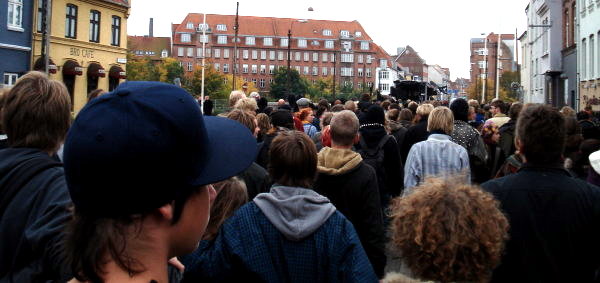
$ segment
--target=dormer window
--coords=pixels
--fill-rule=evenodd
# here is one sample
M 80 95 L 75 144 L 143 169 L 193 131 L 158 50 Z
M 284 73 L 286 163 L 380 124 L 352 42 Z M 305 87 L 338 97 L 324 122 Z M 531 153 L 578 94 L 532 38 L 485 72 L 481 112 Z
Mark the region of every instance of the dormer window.
M 248 45 L 255 45 L 255 37 L 246 37 L 245 40 L 245 44 Z
M 326 36 L 330 36 L 332 35 L 332 31 L 328 29 L 324 29 L 323 31 L 323 35 Z
M 188 22 L 186 25 L 186 29 L 194 29 L 194 24 L 192 22 Z
M 165 58 L 168 57 L 168 51 L 165 49 L 163 49 L 161 53 L 161 58 Z
M 349 37 L 350 35 L 349 31 L 345 30 L 342 30 L 340 33 L 341 36 L 344 37 Z
M 181 35 L 181 42 L 191 42 L 191 35 L 186 33 L 182 34 Z
M 355 37 L 357 37 L 357 38 L 362 36 L 362 33 L 360 31 L 356 31 L 355 33 Z
M 217 26 L 217 30 L 220 31 L 227 31 L 227 26 L 224 24 L 218 24 Z
M 298 39 L 298 47 L 303 48 L 307 47 L 307 40 L 305 39 Z
M 198 29 L 200 31 L 207 31 L 208 29 L 208 24 L 199 24 Z

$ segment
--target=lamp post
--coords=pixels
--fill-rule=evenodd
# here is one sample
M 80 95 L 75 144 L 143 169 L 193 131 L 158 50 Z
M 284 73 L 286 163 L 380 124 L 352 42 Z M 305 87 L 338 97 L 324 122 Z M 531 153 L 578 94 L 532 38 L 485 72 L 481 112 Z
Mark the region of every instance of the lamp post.
M 288 30 L 288 38 L 287 47 L 288 51 L 287 66 L 287 73 L 286 75 L 287 79 L 286 83 L 287 87 L 286 93 L 288 97 L 291 93 L 291 75 L 290 71 L 291 67 L 291 41 L 293 25 L 297 21 L 293 19 Z M 298 22 L 303 23 L 305 23 L 309 21 L 305 19 L 303 20 L 297 20 Z M 309 7 L 308 10 L 309 12 L 314 11 L 313 7 Z
M 486 37 L 484 32 L 480 35 L 484 35 L 484 54 L 485 58 L 484 63 L 484 73 L 482 77 L 483 79 L 482 86 L 482 90 L 481 95 L 482 95 L 481 99 L 481 103 L 484 104 L 485 104 L 486 87 L 487 75 L 488 54 L 487 45 L 487 35 Z

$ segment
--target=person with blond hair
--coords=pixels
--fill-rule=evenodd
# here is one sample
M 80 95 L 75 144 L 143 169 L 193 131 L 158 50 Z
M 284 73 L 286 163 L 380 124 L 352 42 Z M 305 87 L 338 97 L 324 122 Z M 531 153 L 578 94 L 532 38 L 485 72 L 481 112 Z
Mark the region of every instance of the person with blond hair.
M 231 92 L 229 98 L 229 106 L 230 108 L 234 108 L 234 107 L 238 101 L 239 100 L 247 97 L 246 96 L 243 91 L 237 90 L 235 90 Z
M 470 171 L 468 154 L 465 148 L 453 142 L 450 135 L 452 134 L 454 126 L 454 119 L 452 111 L 446 107 L 441 106 L 432 110 L 429 116 L 427 127 L 427 131 L 431 133 L 426 140 L 415 144 L 410 150 L 405 167 L 404 182 L 404 190 L 403 195 L 409 195 L 418 184 L 422 182 L 428 177 L 451 175 L 458 173 L 463 173 L 466 177 L 464 181 L 470 183 Z
M 391 210 L 392 218 L 391 227 L 392 235 L 391 243 L 392 251 L 401 254 L 402 262 L 408 274 L 389 273 L 383 281 L 387 283 L 406 282 L 414 282 L 411 277 L 424 281 L 445 282 L 487 282 L 491 277 L 493 269 L 499 264 L 508 234 L 509 225 L 507 219 L 500 209 L 499 204 L 494 197 L 477 186 L 465 184 L 460 176 L 448 178 L 429 178 L 416 188 L 413 194 L 395 200 Z
M 72 204 L 66 184 L 63 166 L 55 157 L 57 151 L 65 139 L 71 123 L 71 101 L 67 89 L 62 82 L 50 79 L 46 74 L 39 72 L 30 72 L 20 78 L 14 86 L 2 96 L 0 107 L 0 123 L 7 136 L 8 148 L 0 150 L 0 219 L 0 282 L 26 282 L 67 281 L 73 277 L 68 269 L 62 251 L 66 223 L 71 217 L 70 208 Z
M 253 98 L 242 98 L 235 103 L 234 108 L 235 109 L 239 109 L 243 111 L 250 112 L 256 114 L 256 111 L 258 108 L 256 100 Z

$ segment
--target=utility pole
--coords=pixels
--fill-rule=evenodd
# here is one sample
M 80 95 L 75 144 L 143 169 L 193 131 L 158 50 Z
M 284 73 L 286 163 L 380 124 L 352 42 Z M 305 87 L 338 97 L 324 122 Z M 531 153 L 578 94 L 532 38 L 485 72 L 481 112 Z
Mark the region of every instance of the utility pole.
M 484 68 L 484 73 L 482 77 L 483 79 L 482 88 L 482 92 L 481 103 L 484 104 L 485 104 L 486 87 L 487 75 L 488 54 L 487 41 L 487 34 L 486 37 L 484 39 L 484 51 L 485 55 Z
M 206 39 L 206 31 L 207 27 L 206 22 L 206 13 L 204 13 L 203 16 L 203 22 L 202 31 L 203 29 L 202 36 L 202 70 L 201 91 L 201 111 L 204 115 L 204 108 L 203 110 L 204 101 L 204 97 L 205 77 L 205 45 L 207 40 Z
M 236 2 L 236 14 L 234 28 L 235 35 L 234 36 L 234 51 L 233 58 L 232 71 L 233 75 L 232 90 L 233 92 L 236 88 L 236 74 L 237 70 L 236 66 L 237 62 L 237 46 L 238 40 L 239 20 L 238 22 L 239 14 L 239 2 Z
M 287 76 L 286 80 L 287 90 L 287 96 L 288 98 L 291 93 L 291 69 L 290 71 L 291 65 L 291 35 L 292 37 L 291 29 L 291 25 L 289 30 L 288 28 L 288 36 L 287 47 L 288 51 L 287 62 Z M 293 21 L 292 24 L 293 26 Z
M 501 66 L 501 62 L 499 58 L 500 49 L 501 43 L 501 34 L 498 34 L 497 46 L 496 59 L 496 69 L 495 88 L 495 98 L 498 99 L 499 97 L 499 82 Z
M 46 74 L 49 74 L 49 62 L 50 60 L 49 55 L 49 51 L 51 28 L 51 8 L 52 4 L 51 0 L 43 0 L 42 3 L 42 12 L 43 10 L 42 17 L 42 50 L 41 55 L 43 56 L 44 64 L 44 70 Z

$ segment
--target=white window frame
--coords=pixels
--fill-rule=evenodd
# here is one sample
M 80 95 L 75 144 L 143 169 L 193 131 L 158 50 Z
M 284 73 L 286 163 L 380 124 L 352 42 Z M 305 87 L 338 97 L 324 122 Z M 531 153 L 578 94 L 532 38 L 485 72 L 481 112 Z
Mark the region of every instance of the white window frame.
M 269 60 L 274 61 L 276 58 L 276 51 L 274 50 L 270 50 L 269 53 Z
M 299 51 L 295 52 L 295 56 L 294 57 L 295 61 L 301 61 L 301 52 L 297 52 Z
M 349 77 L 353 76 L 353 68 L 343 67 L 340 69 L 340 73 L 342 77 Z
M 341 37 L 345 37 L 346 38 L 350 36 L 350 32 L 346 30 L 341 30 L 340 33 Z
M 218 63 L 214 63 L 213 65 L 214 69 L 218 72 L 220 72 L 220 64 Z
M 227 44 L 227 36 L 225 35 L 219 35 L 217 38 L 217 44 Z
M 369 50 L 369 42 L 367 41 L 362 41 L 360 47 L 361 50 Z
M 168 57 L 168 51 L 166 50 L 162 50 L 161 53 L 161 58 L 164 58 Z
M 343 53 L 341 56 L 341 62 L 344 63 L 353 63 L 354 61 L 354 54 L 348 53 Z
M 364 76 L 364 72 L 363 68 L 358 68 L 357 71 L 357 75 L 358 77 L 362 77 Z
M 259 81 L 259 88 L 265 88 L 265 79 L 262 79 L 262 77 Z
M 334 41 L 332 40 L 326 40 L 325 43 L 325 48 L 329 49 L 333 49 L 334 47 Z
M 258 72 L 258 65 L 254 64 L 252 65 L 251 66 L 251 71 L 253 74 L 257 74 Z
M 313 59 L 313 62 L 318 62 L 319 60 L 319 53 L 317 52 L 313 52 L 313 57 L 312 55 Z
M 181 42 L 185 42 L 187 43 L 191 42 L 191 34 L 186 33 L 182 33 L 180 39 L 181 37 Z
M 182 57 L 184 56 L 185 48 L 181 47 L 178 47 L 178 57 Z
M 17 73 L 13 73 L 5 72 L 3 76 L 3 87 L 6 88 L 14 86 L 19 77 L 19 76 Z
M 251 52 L 252 56 L 250 57 L 254 60 L 257 60 L 258 58 L 258 50 L 252 50 Z
M 261 50 L 260 53 L 260 59 L 262 60 L 266 60 L 267 58 L 267 51 L 265 50 Z
M 223 57 L 224 59 L 228 59 L 230 56 L 230 49 L 226 48 L 224 48 L 223 51 Z
M 218 32 L 219 31 L 227 31 L 227 26 L 224 24 L 217 24 L 216 28 Z
M 249 59 L 249 50 L 245 49 L 243 50 L 242 51 L 242 58 L 245 59 Z
M 209 43 L 210 39 L 210 36 L 208 35 L 200 35 L 199 38 L 199 42 L 202 43 Z
M 312 74 L 313 76 L 317 76 L 318 74 L 318 68 L 317 66 L 313 66 L 312 69 Z
M 223 63 L 223 71 L 224 73 L 228 73 L 229 71 L 229 64 L 225 63 L 224 65 Z
M 275 66 L 276 65 L 269 65 L 269 74 L 272 74 L 270 75 L 274 74 Z
M 321 72 L 322 76 L 327 76 L 328 74 L 328 68 L 326 67 L 322 67 L 322 68 Z
M 298 39 L 297 42 L 298 48 L 306 48 L 307 46 L 307 40 L 305 39 Z
M 308 52 L 304 52 L 303 57 L 304 61 L 307 62 L 310 60 L 310 53 Z
M 284 52 L 282 51 L 278 51 L 277 58 L 279 61 L 285 60 L 284 59 Z
M 266 65 L 260 65 L 259 71 L 260 69 L 260 74 L 266 74 Z
M 323 32 L 323 36 L 330 36 L 332 35 L 332 31 L 328 29 L 324 29 Z
M 214 48 L 213 53 L 214 58 L 220 58 L 221 56 L 221 49 L 215 49 Z
M 267 37 L 268 38 L 263 38 L 263 45 L 266 46 L 273 46 L 273 38 Z
M 23 0 L 8 0 L 7 19 L 7 28 L 11 30 L 24 31 L 22 26 L 23 24 Z
M 186 51 L 187 57 L 194 57 L 194 48 L 192 47 L 187 47 L 187 53 Z
M 364 62 L 364 58 L 363 54 L 358 54 L 357 57 L 357 63 L 363 64 L 362 63 Z
M 289 38 L 281 38 L 280 41 L 280 46 L 283 47 L 288 47 L 289 42 L 288 39 Z
M 248 45 L 255 45 L 255 37 L 251 36 L 247 36 L 246 38 L 245 36 L 245 44 Z
M 358 38 L 362 36 L 362 32 L 360 31 L 355 31 L 355 37 Z
M 304 75 L 308 75 L 310 71 L 309 68 L 309 66 L 303 66 L 303 73 Z
M 189 72 L 193 71 L 193 62 L 187 62 L 187 71 Z
M 242 67 L 242 72 L 244 73 L 248 73 L 249 71 L 249 65 L 247 64 L 243 64 Z

